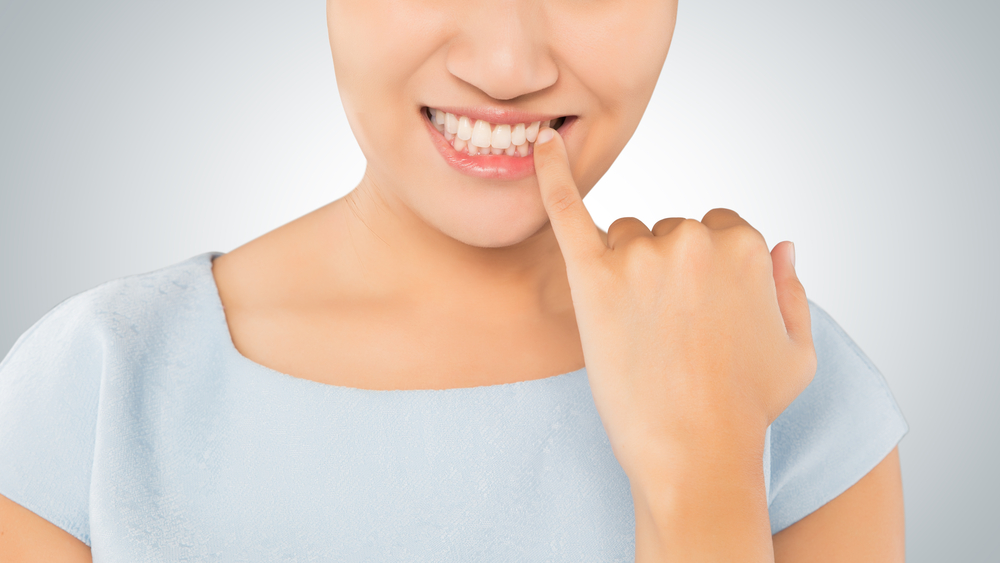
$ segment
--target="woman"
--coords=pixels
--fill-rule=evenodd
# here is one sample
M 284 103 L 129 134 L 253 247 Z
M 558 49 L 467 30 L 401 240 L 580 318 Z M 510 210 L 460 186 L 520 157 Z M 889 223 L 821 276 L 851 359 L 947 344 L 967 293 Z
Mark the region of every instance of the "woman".
M 638 125 L 667 53 L 677 12 L 674 1 L 599 2 L 452 2 L 330 0 L 327 13 L 337 81 L 349 121 L 368 162 L 364 179 L 349 195 L 224 255 L 206 254 L 150 274 L 117 280 L 63 302 L 22 337 L 0 367 L 0 559 L 5 561 L 536 560 L 581 561 L 635 560 L 903 560 L 902 498 L 896 445 L 907 428 L 880 374 L 821 309 L 808 303 L 795 275 L 793 246 L 786 241 L 769 252 L 762 236 L 731 210 L 712 210 L 701 221 L 666 218 L 649 229 L 635 219 L 619 219 L 604 234 L 595 227 L 581 200 L 609 167 Z

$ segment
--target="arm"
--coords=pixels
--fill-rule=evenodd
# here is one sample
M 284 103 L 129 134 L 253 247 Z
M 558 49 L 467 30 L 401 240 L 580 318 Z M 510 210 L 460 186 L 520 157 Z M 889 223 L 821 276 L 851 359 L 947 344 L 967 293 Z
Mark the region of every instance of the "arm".
M 789 243 L 779 243 L 769 253 L 763 237 L 736 213 L 722 209 L 711 210 L 701 221 L 677 218 L 660 220 L 651 230 L 635 219 L 621 219 L 610 226 L 605 242 L 582 202 L 558 133 L 546 129 L 536 142 L 534 157 L 541 195 L 564 258 L 593 398 L 615 455 L 630 480 L 636 512 L 636 561 L 776 561 L 761 464 L 766 429 L 807 388 L 818 368 L 809 305 L 794 268 L 794 249 Z
M 763 489 L 744 485 L 732 468 L 721 467 L 710 481 L 704 474 L 688 480 L 674 478 L 670 485 L 680 485 L 674 493 L 651 495 L 652 487 L 633 487 L 636 515 L 636 562 L 673 560 L 688 561 L 715 560 L 738 560 L 753 552 L 757 561 L 771 558 L 771 546 L 764 543 L 767 518 Z M 805 518 L 773 536 L 773 556 L 775 563 L 829 563 L 844 562 L 901 563 L 905 560 L 903 499 L 898 449 L 894 449 L 883 461 L 852 487 Z
M 717 445 L 705 444 L 704 450 L 695 455 L 684 455 L 674 463 L 656 463 L 665 469 L 662 475 L 648 474 L 630 479 L 635 510 L 635 562 L 642 563 L 672 561 L 689 563 L 726 561 L 765 562 L 774 561 L 762 467 L 760 463 L 747 464 L 736 448 L 721 448 Z M 731 455 L 719 454 L 727 450 Z
M 773 542 L 776 563 L 795 563 L 800 562 L 829 563 L 845 561 L 858 562 L 902 563 L 905 559 L 903 496 L 898 449 L 894 449 L 890 454 L 855 485 L 805 518 L 774 535 Z
M 88 563 L 92 561 L 90 548 L 85 544 L 51 523 L 0 494 L 0 561 L 7 563 L 59 562 L 64 563 Z

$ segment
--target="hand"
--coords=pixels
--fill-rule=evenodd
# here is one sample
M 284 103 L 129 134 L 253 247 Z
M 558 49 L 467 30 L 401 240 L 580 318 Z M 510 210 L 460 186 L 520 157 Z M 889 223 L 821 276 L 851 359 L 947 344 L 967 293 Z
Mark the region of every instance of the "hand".
M 561 137 L 556 133 L 550 142 L 536 142 L 534 158 L 541 195 L 565 262 L 593 398 L 617 459 L 633 483 L 654 480 L 699 456 L 708 465 L 724 458 L 761 466 L 765 429 L 811 381 L 816 366 L 806 294 L 794 271 L 794 250 L 791 243 L 780 243 L 769 253 L 763 237 L 734 211 L 714 208 L 701 220 L 674 218 L 658 221 L 651 231 L 635 218 L 619 219 L 610 226 L 605 244 L 584 205 L 573 179 Z

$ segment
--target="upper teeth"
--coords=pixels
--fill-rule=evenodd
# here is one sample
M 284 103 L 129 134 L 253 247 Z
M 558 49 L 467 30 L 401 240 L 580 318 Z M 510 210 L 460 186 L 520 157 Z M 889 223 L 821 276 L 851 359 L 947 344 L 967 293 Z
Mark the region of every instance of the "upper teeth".
M 527 156 L 530 150 L 530 143 L 534 143 L 540 129 L 548 128 L 552 121 L 537 121 L 529 123 L 507 124 L 493 124 L 483 120 L 473 120 L 466 116 L 461 116 L 430 108 L 431 122 L 458 151 L 467 151 L 469 155 L 484 154 L 501 154 Z

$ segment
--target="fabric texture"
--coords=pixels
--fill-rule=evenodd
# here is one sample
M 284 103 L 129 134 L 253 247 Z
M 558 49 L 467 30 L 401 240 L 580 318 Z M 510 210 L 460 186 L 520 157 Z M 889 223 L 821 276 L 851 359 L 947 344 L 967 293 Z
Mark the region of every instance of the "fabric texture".
M 113 281 L 62 302 L 20 338 L 0 366 L 0 492 L 91 546 L 95 562 L 174 561 L 634 561 L 634 511 L 627 478 L 614 456 L 594 405 L 585 370 L 530 381 L 459 389 L 379 391 L 327 385 L 283 375 L 244 358 L 232 344 L 212 273 L 213 252 L 158 271 Z M 908 428 L 881 374 L 823 310 L 810 303 L 819 368 L 813 382 L 771 426 L 764 464 L 772 531 L 777 532 L 814 511 L 858 481 L 890 452 Z

